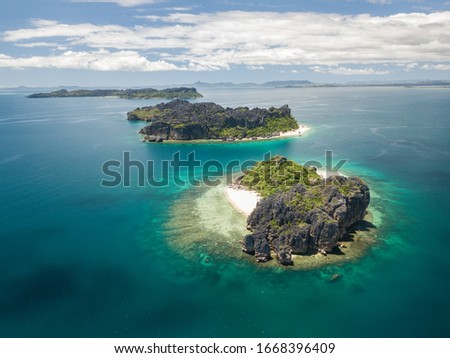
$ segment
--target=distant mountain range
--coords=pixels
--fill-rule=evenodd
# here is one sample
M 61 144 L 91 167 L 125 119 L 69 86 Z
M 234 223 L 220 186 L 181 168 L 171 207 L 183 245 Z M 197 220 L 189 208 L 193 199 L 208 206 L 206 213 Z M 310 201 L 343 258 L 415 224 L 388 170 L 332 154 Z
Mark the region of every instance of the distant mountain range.
M 363 81 L 349 82 L 341 84 L 337 83 L 317 83 L 306 80 L 282 80 L 278 81 L 271 81 L 263 83 L 259 83 L 247 82 L 243 83 L 223 82 L 210 83 L 198 81 L 194 83 L 187 84 L 159 85 L 152 85 L 152 87 L 160 89 L 177 86 L 202 88 L 300 88 L 323 87 L 427 87 L 431 86 L 446 87 L 450 87 L 450 80 L 415 80 L 393 81 Z M 22 91 L 26 92 L 35 91 L 43 91 L 67 89 L 68 90 L 76 90 L 83 88 L 77 86 L 38 87 L 18 86 L 20 87 L 0 88 L 0 91 Z M 130 87 L 136 89 L 141 89 L 146 88 L 143 86 Z M 104 87 L 105 90 L 113 87 Z M 95 89 L 101 89 L 102 87 L 95 87 Z M 82 87 L 85 89 L 89 89 L 89 87 Z
M 398 81 L 359 81 L 340 84 L 336 83 L 316 83 L 306 80 L 286 80 L 284 81 L 271 81 L 259 84 L 250 82 L 244 83 L 221 82 L 215 83 L 200 82 L 200 81 L 187 85 L 190 86 L 202 88 L 235 88 L 237 87 L 242 88 L 248 87 L 259 88 L 263 87 L 278 88 L 292 88 L 315 87 L 361 87 L 384 86 L 392 87 L 395 86 L 409 86 L 413 87 L 428 86 L 450 86 L 450 80 L 420 80 Z
M 211 83 L 198 81 L 191 85 L 197 87 L 291 87 L 295 86 L 302 87 L 316 86 L 313 82 L 305 80 L 289 80 L 287 81 L 271 81 L 260 84 L 255 83 L 251 82 L 241 83 L 225 82 Z

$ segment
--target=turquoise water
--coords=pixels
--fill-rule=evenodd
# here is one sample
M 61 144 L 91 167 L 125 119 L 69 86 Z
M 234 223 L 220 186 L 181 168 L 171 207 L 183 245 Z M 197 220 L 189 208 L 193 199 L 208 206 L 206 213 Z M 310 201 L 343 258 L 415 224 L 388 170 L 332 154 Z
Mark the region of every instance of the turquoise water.
M 136 132 L 142 124 L 126 122 L 126 111 L 157 101 L 134 101 L 106 98 L 26 99 L 24 93 L 0 92 L 0 337 L 400 337 L 450 337 L 449 180 L 450 89 L 380 88 L 319 88 L 314 89 L 268 89 L 204 90 L 205 99 L 226 106 L 266 106 L 289 104 L 298 120 L 314 128 L 305 137 L 253 143 L 175 144 L 154 145 L 141 143 Z M 333 150 L 336 159 L 348 159 L 343 171 L 363 177 L 377 194 L 371 204 L 383 217 L 377 231 L 377 240 L 364 257 L 354 262 L 305 271 L 261 268 L 247 261 L 212 253 L 206 265 L 203 253 L 193 248 L 190 257 L 174 249 L 167 228 L 173 206 L 194 189 L 187 187 L 101 187 L 101 164 L 110 159 L 121 160 L 123 151 L 130 151 L 133 159 L 158 161 L 171 158 L 174 152 L 180 151 L 183 158 L 193 150 L 199 160 L 215 159 L 223 163 L 233 160 L 261 159 L 266 152 L 288 156 L 299 161 L 324 160 L 325 150 Z M 336 272 L 341 275 L 339 280 L 329 281 Z

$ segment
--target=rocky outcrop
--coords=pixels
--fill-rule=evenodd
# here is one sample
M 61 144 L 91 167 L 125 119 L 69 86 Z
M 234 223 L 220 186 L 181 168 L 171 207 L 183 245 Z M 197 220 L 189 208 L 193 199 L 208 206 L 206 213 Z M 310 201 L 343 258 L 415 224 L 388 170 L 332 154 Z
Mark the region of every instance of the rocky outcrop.
M 193 103 L 183 100 L 175 100 L 170 102 L 136 109 L 128 113 L 128 120 L 141 120 L 149 123 L 149 125 L 141 129 L 140 133 L 146 136 L 159 136 L 165 140 L 222 139 L 236 139 L 278 135 L 279 132 L 292 130 L 298 128 L 298 124 L 292 116 L 289 107 L 285 105 L 279 108 L 272 107 L 268 109 L 242 107 L 234 108 L 226 108 L 214 103 Z
M 149 136 L 145 136 L 143 141 L 148 142 L 155 142 L 159 143 L 163 142 L 163 138 L 160 136 L 151 135 Z
M 251 235 L 247 235 L 244 239 L 243 243 L 243 251 L 250 254 L 255 256 L 258 262 L 265 262 L 271 259 L 270 252 L 270 247 L 269 242 L 264 232 L 259 232 Z
M 166 122 L 160 121 L 155 121 L 154 123 L 141 129 L 140 133 L 146 135 L 160 136 L 164 140 L 172 139 L 170 140 L 191 140 L 195 139 L 208 138 L 210 134 L 207 128 L 197 123 L 188 123 L 184 125 L 174 126 Z
M 248 227 L 253 232 L 245 237 L 242 244 L 243 251 L 256 256 L 258 261 L 264 261 L 259 258 L 270 259 L 270 251 L 274 252 L 279 262 L 284 265 L 292 265 L 292 254 L 305 255 L 320 253 L 326 254 L 332 252 L 338 245 L 349 227 L 363 219 L 370 201 L 370 194 L 368 186 L 359 178 L 349 178 L 338 176 L 334 176 L 313 185 L 297 184 L 287 191 L 280 191 L 268 196 L 260 201 L 247 219 Z

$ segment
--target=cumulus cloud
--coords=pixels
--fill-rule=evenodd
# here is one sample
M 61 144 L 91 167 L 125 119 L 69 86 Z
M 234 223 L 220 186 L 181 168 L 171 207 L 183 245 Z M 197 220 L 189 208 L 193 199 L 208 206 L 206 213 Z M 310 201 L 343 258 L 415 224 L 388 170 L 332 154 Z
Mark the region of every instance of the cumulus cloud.
M 413 62 L 409 63 L 399 63 L 395 65 L 401 68 L 406 72 L 409 72 L 417 70 L 419 68 L 419 64 L 417 62 Z
M 177 6 L 173 7 L 165 8 L 166 10 L 177 11 L 188 11 L 198 7 L 198 5 L 191 5 L 189 6 Z
M 450 63 L 421 63 L 413 62 L 411 63 L 402 63 L 396 64 L 396 65 L 404 70 L 404 71 L 409 72 L 417 70 L 425 70 L 446 71 L 450 71 Z
M 315 72 L 338 75 L 382 75 L 389 74 L 389 71 L 381 71 L 373 69 L 372 67 L 360 69 L 356 68 L 342 67 L 344 66 L 328 67 L 314 66 L 309 68 Z
M 392 0 L 367 0 L 367 2 L 374 4 L 391 4 L 392 2 Z
M 247 69 L 252 70 L 264 70 L 264 67 L 262 66 L 247 66 Z
M 59 44 L 55 42 L 33 42 L 29 43 L 20 43 L 16 44 L 17 46 L 22 47 L 32 48 L 35 47 L 55 47 L 55 48 L 59 47 Z
M 450 71 L 450 64 L 426 64 L 421 66 L 421 69 L 430 70 L 446 71 Z
M 95 54 L 105 49 L 114 53 L 130 53 L 145 59 L 142 53 L 152 53 L 168 67 L 173 66 L 198 71 L 228 69 L 235 65 L 242 65 L 254 68 L 270 65 L 305 66 L 318 66 L 315 70 L 343 74 L 382 74 L 386 72 L 374 70 L 371 66 L 382 64 L 414 63 L 418 62 L 443 63 L 450 61 L 450 12 L 394 14 L 389 16 L 349 15 L 295 12 L 288 13 L 230 11 L 226 12 L 193 14 L 177 12 L 164 16 L 149 15 L 140 26 L 127 27 L 118 25 L 98 25 L 89 23 L 69 24 L 46 20 L 34 20 L 31 27 L 3 32 L 3 41 L 30 47 L 40 43 L 55 43 L 75 51 L 81 47 L 90 49 L 87 53 Z M 366 65 L 364 69 L 354 69 L 355 65 Z
M 165 1 L 166 0 L 72 0 L 72 2 L 79 2 L 100 3 L 115 3 L 121 6 L 126 7 L 130 7 L 147 4 L 152 4 Z
M 157 71 L 180 70 L 185 70 L 185 68 L 179 67 L 162 60 L 154 61 L 150 61 L 134 51 L 127 51 L 111 52 L 104 50 L 93 52 L 81 52 L 67 51 L 59 55 L 47 56 L 37 56 L 22 58 L 15 58 L 4 54 L 0 54 L 0 68 L 3 67 L 19 69 L 30 68 L 48 68 L 71 69 L 80 69 L 104 71 Z

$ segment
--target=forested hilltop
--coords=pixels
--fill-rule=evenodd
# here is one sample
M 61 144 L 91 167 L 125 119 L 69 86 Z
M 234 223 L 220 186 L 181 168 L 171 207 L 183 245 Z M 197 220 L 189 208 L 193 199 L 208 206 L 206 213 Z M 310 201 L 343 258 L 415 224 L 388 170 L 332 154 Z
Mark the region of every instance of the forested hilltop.
M 137 89 L 127 89 L 123 90 L 113 89 L 100 89 L 92 90 L 80 89 L 69 91 L 65 89 L 46 93 L 37 93 L 27 96 L 29 98 L 39 98 L 62 97 L 103 97 L 112 96 L 127 99 L 148 99 L 152 98 L 173 99 L 177 98 L 184 99 L 190 99 L 203 97 L 195 88 L 181 87 L 176 88 L 170 88 L 159 90 L 151 88 Z
M 207 139 L 219 139 L 230 140 L 252 138 L 267 138 L 279 135 L 284 132 L 298 130 L 299 126 L 292 114 L 288 104 L 278 108 L 272 107 L 268 109 L 242 107 L 232 108 L 226 108 L 211 102 L 193 103 L 183 100 L 175 100 L 170 102 L 136 109 L 128 113 L 128 120 L 139 120 L 151 123 L 139 132 L 145 135 L 145 141 L 180 140 Z

